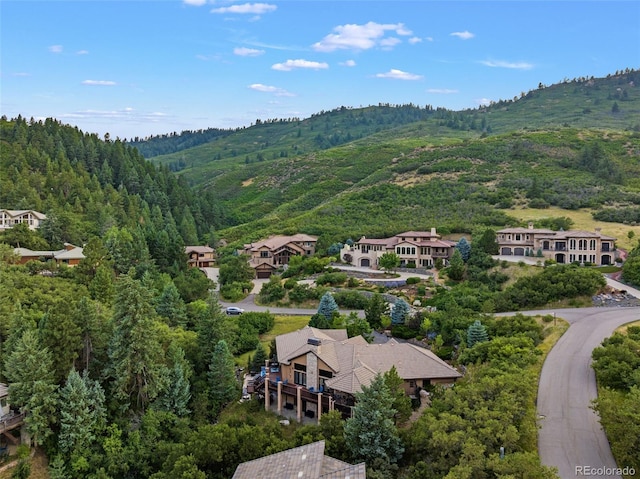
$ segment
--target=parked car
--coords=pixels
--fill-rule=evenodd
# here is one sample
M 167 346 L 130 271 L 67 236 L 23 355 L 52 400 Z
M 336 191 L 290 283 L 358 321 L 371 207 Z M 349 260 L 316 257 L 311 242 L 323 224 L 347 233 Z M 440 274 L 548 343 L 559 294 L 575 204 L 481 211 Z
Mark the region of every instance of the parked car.
M 227 307 L 226 310 L 226 314 L 229 315 L 239 315 L 243 313 L 244 311 L 244 309 L 236 307 Z

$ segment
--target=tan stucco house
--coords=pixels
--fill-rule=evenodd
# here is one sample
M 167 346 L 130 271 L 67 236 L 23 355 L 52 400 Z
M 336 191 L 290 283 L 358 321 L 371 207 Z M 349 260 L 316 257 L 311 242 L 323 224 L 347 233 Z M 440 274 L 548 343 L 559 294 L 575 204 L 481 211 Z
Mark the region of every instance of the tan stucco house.
M 42 221 L 46 219 L 46 215 L 42 213 L 32 210 L 20 210 L 0 209 L 0 231 L 11 228 L 17 224 L 26 223 L 31 230 L 37 229 L 40 225 Z
M 496 237 L 499 247 L 499 254 L 506 256 L 526 256 L 541 257 L 547 259 L 552 259 L 561 264 L 577 262 L 582 263 L 590 263 L 596 265 L 610 265 L 614 263 L 616 258 L 616 248 L 615 244 L 616 238 L 608 236 L 602 234 L 598 227 L 594 232 L 578 230 L 556 231 L 545 229 L 537 229 L 533 227 L 533 223 L 529 223 L 527 228 L 520 227 L 503 229 L 496 232 Z
M 295 255 L 312 256 L 315 252 L 318 237 L 305 234 L 297 234 L 292 236 L 273 236 L 266 239 L 253 243 L 245 244 L 243 249 L 238 251 L 239 254 L 244 254 L 249 256 L 249 264 L 256 272 L 256 278 L 267 278 L 279 268 L 289 263 L 290 257 Z
M 379 257 L 388 252 L 396 253 L 399 257 L 401 262 L 400 266 L 413 265 L 419 268 L 432 268 L 436 259 L 448 260 L 451 256 L 456 243 L 452 241 L 443 240 L 434 227 L 429 232 L 423 231 L 408 231 L 389 238 L 374 239 L 363 237 L 351 246 L 346 245 L 341 252 L 341 258 L 354 266 L 378 268 Z
M 188 267 L 197 267 L 195 268 L 209 267 L 213 266 L 215 259 L 215 250 L 208 246 L 185 246 L 185 252 L 188 258 Z
M 395 366 L 398 374 L 404 381 L 404 391 L 411 396 L 417 396 L 418 390 L 435 384 L 452 385 L 462 374 L 442 360 L 429 350 L 409 343 L 401 343 L 393 339 L 383 344 L 368 344 L 361 335 L 348 339 L 346 330 L 327 330 L 308 327 L 276 337 L 278 367 L 270 367 L 264 382 L 265 408 L 269 409 L 271 400 L 275 400 L 279 413 L 283 408 L 296 411 L 299 419 L 303 416 L 319 418 L 323 412 L 338 409 L 346 416 L 350 415 L 356 393 L 361 392 L 363 386 L 369 386 L 377 374 L 383 374 Z

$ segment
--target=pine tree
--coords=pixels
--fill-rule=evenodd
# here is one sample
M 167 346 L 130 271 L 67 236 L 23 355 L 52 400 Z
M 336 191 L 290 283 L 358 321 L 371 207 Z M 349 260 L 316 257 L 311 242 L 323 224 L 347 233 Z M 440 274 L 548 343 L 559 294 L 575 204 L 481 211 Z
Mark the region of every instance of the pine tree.
M 254 355 L 251 361 L 250 369 L 254 371 L 260 371 L 260 368 L 265 365 L 265 363 L 268 358 L 267 353 L 262 343 L 259 342 Z
M 169 281 L 165 286 L 159 299 L 156 308 L 157 313 L 168 320 L 170 326 L 184 326 L 186 323 L 186 307 L 173 281 Z
M 187 416 L 190 412 L 187 406 L 191 398 L 191 391 L 190 378 L 192 374 L 190 364 L 185 358 L 185 354 L 183 349 L 173 344 L 169 347 L 168 357 L 169 365 L 167 387 L 160 395 L 155 403 L 159 409 L 171 412 L 178 416 Z
M 330 325 L 333 319 L 333 315 L 334 311 L 338 311 L 338 306 L 330 292 L 326 292 L 321 298 L 318 309 L 318 313 L 324 316 Z
M 14 406 L 19 407 L 21 411 L 26 412 L 25 423 L 28 431 L 31 435 L 36 446 L 52 433 L 51 426 L 56 421 L 57 409 L 57 386 L 54 379 L 53 360 L 50 351 L 41 344 L 36 330 L 26 330 L 16 345 L 12 353 L 5 360 L 5 376 L 9 384 L 9 394 Z
M 217 416 L 224 406 L 239 396 L 240 388 L 235 373 L 235 364 L 234 359 L 227 345 L 226 341 L 220 340 L 217 344 L 213 352 L 208 375 L 210 395 L 214 416 Z
M 462 258 L 465 263 L 467 262 L 470 256 L 471 252 L 471 246 L 465 237 L 461 237 L 455 247 L 460 253 Z
M 110 266 L 100 265 L 97 268 L 94 276 L 89 283 L 88 288 L 91 298 L 107 305 L 111 305 L 115 294 L 114 279 L 114 273 Z
M 58 437 L 58 447 L 65 458 L 76 460 L 80 457 L 86 457 L 90 454 L 90 450 L 98 435 L 105 426 L 105 399 L 104 392 L 98 382 L 90 379 L 86 373 L 82 376 L 73 368 L 67 378 L 65 386 L 61 389 L 59 406 L 60 418 L 60 431 Z
M 376 459 L 388 464 L 395 464 L 400 458 L 404 450 L 393 419 L 396 413 L 392 406 L 393 398 L 382 375 L 378 373 L 369 386 L 362 386 L 362 392 L 356 393 L 356 403 L 353 409 L 353 416 L 346 421 L 344 432 L 346 444 L 354 460 L 358 461 L 363 460 L 369 465 L 373 464 Z
M 394 416 L 394 420 L 396 425 L 404 424 L 409 418 L 412 412 L 412 407 L 411 400 L 405 393 L 404 386 L 403 388 L 404 381 L 398 374 L 394 365 L 390 370 L 384 373 L 383 377 L 393 400 L 392 407 L 396 412 Z
M 410 312 L 410 308 L 407 302 L 400 298 L 397 300 L 391 313 L 392 324 L 404 324 L 404 323 L 408 317 Z
M 473 324 L 468 327 L 467 334 L 467 347 L 472 348 L 475 344 L 488 341 L 488 334 L 485 327 L 479 320 L 475 320 Z
M 463 279 L 465 267 L 463 259 L 461 254 L 458 249 L 454 249 L 447 271 L 449 278 L 455 281 L 459 281 Z
M 386 313 L 387 309 L 387 304 L 380 293 L 374 293 L 367 303 L 364 309 L 366 319 L 373 329 L 379 329 L 382 325 L 382 315 Z
M 166 379 L 166 369 L 164 365 L 164 355 L 158 339 L 155 310 L 152 306 L 152 293 L 139 282 L 132 278 L 133 270 L 128 274 L 122 276 L 117 283 L 113 322 L 114 332 L 109 347 L 109 372 L 112 379 L 113 396 L 124 410 L 131 409 L 137 412 L 143 411 L 157 396 L 164 387 Z

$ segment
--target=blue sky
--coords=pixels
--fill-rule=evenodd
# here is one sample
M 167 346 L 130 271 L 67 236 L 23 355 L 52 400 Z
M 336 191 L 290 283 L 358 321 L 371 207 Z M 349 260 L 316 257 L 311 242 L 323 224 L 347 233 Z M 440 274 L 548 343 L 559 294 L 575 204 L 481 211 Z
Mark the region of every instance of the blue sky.
M 231 1 L 211 0 L 63 1 L 3 0 L 0 4 L 0 113 L 10 118 L 17 116 L 40 118 L 52 117 L 91 133 L 128 138 L 213 127 L 228 128 L 247 126 L 259 119 L 305 117 L 341 106 L 358 107 L 381 103 L 429 105 L 457 110 L 512 97 L 536 88 L 540 82 L 546 85 L 581 76 L 604 76 L 617 70 L 640 67 L 640 1 L 455 1 L 347 0 Z

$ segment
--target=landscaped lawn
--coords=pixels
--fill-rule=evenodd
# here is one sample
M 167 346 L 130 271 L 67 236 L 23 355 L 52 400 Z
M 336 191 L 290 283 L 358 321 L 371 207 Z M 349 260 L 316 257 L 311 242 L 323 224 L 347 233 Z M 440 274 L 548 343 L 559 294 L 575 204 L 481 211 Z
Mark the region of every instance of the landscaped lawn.
M 275 317 L 274 327 L 268 332 L 260 336 L 260 341 L 268 352 L 269 346 L 273 338 L 279 335 L 295 331 L 302 328 L 308 324 L 311 316 L 298 316 L 282 315 Z M 250 355 L 254 355 L 252 350 L 235 358 L 236 364 L 242 367 L 246 367 Z

